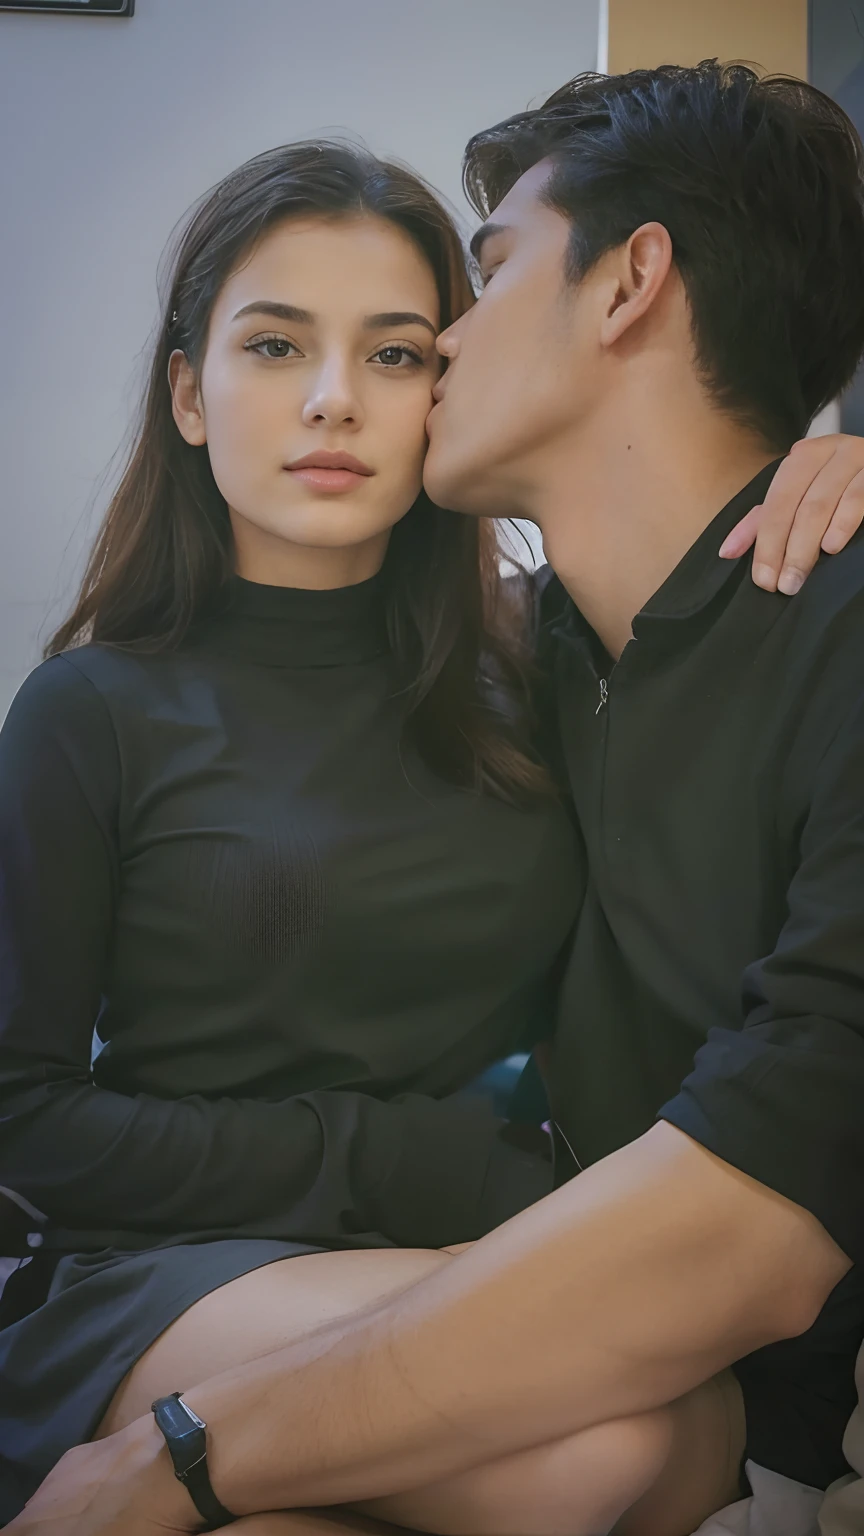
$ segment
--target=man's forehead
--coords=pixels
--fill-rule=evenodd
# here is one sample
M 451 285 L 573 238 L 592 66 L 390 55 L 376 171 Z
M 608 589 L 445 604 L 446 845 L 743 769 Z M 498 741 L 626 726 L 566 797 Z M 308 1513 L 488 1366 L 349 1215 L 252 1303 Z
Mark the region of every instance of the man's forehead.
M 490 222 L 500 225 L 505 224 L 524 223 L 532 214 L 536 214 L 538 202 L 552 172 L 552 161 L 546 158 L 534 165 L 521 175 L 495 209 L 490 213 Z
M 483 246 L 496 236 L 518 236 L 532 233 L 543 239 L 544 234 L 556 242 L 564 236 L 558 226 L 565 223 L 562 215 L 540 199 L 552 171 L 552 162 L 547 158 L 533 166 L 521 176 L 491 213 L 489 219 L 477 230 L 470 243 L 471 254 L 479 261 Z

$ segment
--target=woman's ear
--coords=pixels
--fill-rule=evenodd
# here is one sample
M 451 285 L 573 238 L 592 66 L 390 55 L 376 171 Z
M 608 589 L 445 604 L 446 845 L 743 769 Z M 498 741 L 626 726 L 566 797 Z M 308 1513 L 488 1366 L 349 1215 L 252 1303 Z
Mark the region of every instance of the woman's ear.
M 168 376 L 172 399 L 172 413 L 179 430 L 185 441 L 194 447 L 206 444 L 206 430 L 200 393 L 196 376 L 185 354 L 179 349 L 171 353 L 168 365 Z
M 663 288 L 672 266 L 672 241 L 667 229 L 661 223 L 651 222 L 640 226 L 614 254 L 616 280 L 613 295 L 601 325 L 601 343 L 605 346 L 614 345 L 635 322 L 647 314 Z

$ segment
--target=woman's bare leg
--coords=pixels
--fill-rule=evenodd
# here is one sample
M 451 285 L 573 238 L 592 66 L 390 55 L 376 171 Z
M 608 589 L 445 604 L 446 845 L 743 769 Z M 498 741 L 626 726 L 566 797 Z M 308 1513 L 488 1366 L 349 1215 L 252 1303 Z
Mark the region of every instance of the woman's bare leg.
M 740 1498 L 740 1473 L 745 1450 L 746 1426 L 743 1398 L 736 1376 L 728 1369 L 678 1400 L 666 1410 L 671 1422 L 671 1449 L 659 1477 L 614 1528 L 614 1536 L 677 1536 L 677 1532 L 691 1533 L 711 1514 Z
M 147 1412 L 156 1396 L 188 1389 L 206 1379 L 301 1338 L 338 1317 L 360 1311 L 413 1285 L 443 1263 L 451 1262 L 450 1255 L 427 1250 L 384 1249 L 307 1255 L 276 1261 L 244 1274 L 204 1296 L 173 1322 L 136 1363 L 118 1389 L 94 1439 L 113 1433 Z
M 364 1503 L 361 1509 L 407 1527 L 444 1536 L 607 1536 L 689 1536 L 709 1515 L 738 1498 L 739 1472 L 745 1444 L 745 1429 L 740 1387 L 728 1371 L 664 1409 L 588 1429 L 558 1442 L 529 1449 L 455 1477 L 442 1484 Z
M 594 1536 L 615 1529 L 617 1536 L 687 1536 L 706 1516 L 737 1496 L 737 1469 L 743 1449 L 743 1417 L 737 1383 L 719 1389 L 710 1383 L 666 1409 L 589 1429 L 554 1444 L 531 1448 L 437 1485 L 364 1504 L 365 1519 L 341 1510 L 260 1515 L 237 1522 L 238 1536 L 340 1536 L 343 1532 L 392 1531 L 395 1525 L 450 1536 Z M 334 1318 L 370 1307 L 419 1281 L 433 1269 L 452 1260 L 449 1254 L 417 1250 L 357 1250 L 279 1260 L 226 1284 L 194 1304 L 169 1327 L 139 1361 L 121 1385 L 96 1435 L 107 1435 L 147 1412 L 153 1398 L 194 1384 L 304 1336 Z
M 399 1536 L 399 1528 L 385 1522 L 371 1519 L 342 1510 L 301 1511 L 296 1511 L 249 1516 L 235 1523 L 230 1529 L 239 1536 Z
M 671 1419 L 662 1409 L 635 1419 L 594 1427 L 559 1442 L 526 1450 L 470 1471 L 441 1484 L 363 1503 L 363 1511 L 420 1531 L 446 1536 L 607 1536 L 620 1516 L 656 1481 L 671 1451 Z

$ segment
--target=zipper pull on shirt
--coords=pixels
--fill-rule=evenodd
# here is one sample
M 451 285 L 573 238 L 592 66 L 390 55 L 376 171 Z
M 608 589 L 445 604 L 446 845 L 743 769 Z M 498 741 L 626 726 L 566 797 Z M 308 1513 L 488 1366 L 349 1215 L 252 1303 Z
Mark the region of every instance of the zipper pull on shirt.
M 601 678 L 599 681 L 600 695 L 600 701 L 595 712 L 595 716 L 599 715 L 602 708 L 607 704 L 608 698 L 608 687 L 606 679 Z

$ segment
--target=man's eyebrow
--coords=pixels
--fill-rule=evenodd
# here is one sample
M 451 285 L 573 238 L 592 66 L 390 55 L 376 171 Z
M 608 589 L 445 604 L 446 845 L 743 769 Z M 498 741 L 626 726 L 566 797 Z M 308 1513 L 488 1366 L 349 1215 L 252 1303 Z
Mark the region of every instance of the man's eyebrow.
M 365 329 L 370 330 L 384 329 L 397 326 L 415 324 L 424 327 L 430 331 L 433 336 L 437 335 L 437 329 L 430 320 L 418 312 L 403 312 L 395 311 L 370 315 L 364 318 L 363 324 Z
M 262 299 L 250 302 L 237 311 L 233 318 L 235 320 L 252 313 L 266 314 L 298 324 L 314 324 L 314 317 L 311 312 L 297 307 L 279 302 Z
M 471 239 L 469 247 L 472 257 L 479 262 L 483 245 L 489 239 L 508 230 L 510 226 L 492 222 L 486 222 L 477 230 Z

